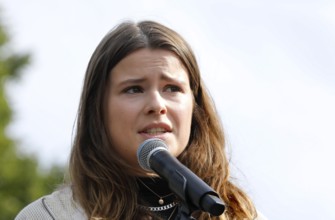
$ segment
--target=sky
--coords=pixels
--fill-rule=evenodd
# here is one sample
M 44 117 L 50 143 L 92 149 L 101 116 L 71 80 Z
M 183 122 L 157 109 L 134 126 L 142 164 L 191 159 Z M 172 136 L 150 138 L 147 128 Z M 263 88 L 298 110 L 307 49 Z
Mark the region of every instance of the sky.
M 271 220 L 315 219 L 330 220 L 335 218 L 333 209 L 335 192 L 334 158 L 335 146 L 335 1 L 288 0 L 276 1 L 256 0 L 214 1 L 168 0 L 116 1 L 60 0 L 56 1 L 36 0 L 1 0 L 1 20 L 8 28 L 13 49 L 20 52 L 28 52 L 33 56 L 30 65 L 24 69 L 21 79 L 8 85 L 8 92 L 14 112 L 14 120 L 7 133 L 20 141 L 21 152 L 36 154 L 42 166 L 67 163 L 73 136 L 73 130 L 85 69 L 93 51 L 104 35 L 117 24 L 126 20 L 155 20 L 176 30 L 190 43 L 197 57 L 204 80 L 213 98 L 225 129 L 231 162 L 232 174 L 237 182 L 251 197 L 260 211 Z

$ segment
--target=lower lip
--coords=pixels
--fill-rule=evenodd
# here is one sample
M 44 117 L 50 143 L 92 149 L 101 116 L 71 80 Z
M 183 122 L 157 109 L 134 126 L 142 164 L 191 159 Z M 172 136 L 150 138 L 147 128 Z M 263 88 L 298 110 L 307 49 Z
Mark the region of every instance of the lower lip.
M 170 132 L 168 132 L 157 134 L 151 134 L 143 132 L 140 132 L 139 134 L 144 137 L 146 138 L 144 139 L 154 138 L 158 138 L 164 140 L 168 137 L 166 136 L 170 134 Z

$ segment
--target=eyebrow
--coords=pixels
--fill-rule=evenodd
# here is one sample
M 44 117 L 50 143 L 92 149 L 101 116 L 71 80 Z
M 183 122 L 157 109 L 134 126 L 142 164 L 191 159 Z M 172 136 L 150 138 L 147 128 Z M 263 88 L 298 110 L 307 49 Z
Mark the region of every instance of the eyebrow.
M 129 84 L 137 84 L 145 82 L 147 80 L 144 78 L 130 78 L 132 79 L 127 79 L 123 81 L 118 84 L 117 85 L 117 86 L 121 86 Z
M 146 77 L 142 78 L 133 78 L 127 79 L 119 83 L 117 86 L 121 86 L 129 84 L 139 84 L 144 82 L 147 81 Z M 173 82 L 177 82 L 183 84 L 187 84 L 187 82 L 186 81 L 178 80 L 178 78 L 174 78 L 169 76 L 166 74 L 161 74 L 160 79 L 165 80 L 163 81 Z
M 179 80 L 177 79 L 179 78 L 175 78 L 170 76 L 166 74 L 162 74 L 161 76 L 161 80 L 162 79 L 166 81 L 176 81 L 183 84 L 186 82 Z

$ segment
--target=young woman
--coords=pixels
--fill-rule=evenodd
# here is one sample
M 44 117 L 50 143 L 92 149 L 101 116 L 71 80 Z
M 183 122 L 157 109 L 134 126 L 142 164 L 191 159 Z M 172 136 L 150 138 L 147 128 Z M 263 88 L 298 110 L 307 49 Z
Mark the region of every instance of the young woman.
M 136 152 L 141 143 L 150 138 L 159 138 L 167 144 L 169 152 L 215 190 L 226 204 L 225 213 L 218 217 L 211 217 L 208 213 L 197 211 L 192 216 L 197 219 L 262 219 L 257 213 L 252 202 L 245 193 L 230 181 L 229 165 L 225 150 L 225 140 L 223 130 L 216 110 L 200 76 L 200 72 L 194 55 L 190 47 L 184 39 L 174 31 L 158 23 L 150 21 L 145 21 L 137 23 L 126 22 L 119 25 L 104 37 L 94 52 L 87 68 L 78 114 L 76 134 L 70 158 L 70 185 L 38 200 L 28 206 L 18 215 L 17 219 L 160 219 L 174 219 L 178 211 L 178 198 L 169 188 L 166 182 L 155 174 L 144 170 L 138 164 Z

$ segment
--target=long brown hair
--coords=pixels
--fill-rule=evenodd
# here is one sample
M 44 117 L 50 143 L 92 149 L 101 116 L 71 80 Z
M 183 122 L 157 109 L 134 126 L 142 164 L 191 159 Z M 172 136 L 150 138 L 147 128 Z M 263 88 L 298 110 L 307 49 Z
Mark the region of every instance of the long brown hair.
M 119 25 L 104 37 L 94 52 L 88 65 L 85 77 L 77 118 L 76 133 L 70 159 L 70 176 L 73 187 L 74 198 L 82 207 L 89 217 L 102 217 L 106 219 L 135 219 L 141 212 L 137 205 L 137 190 L 134 177 L 124 171 L 129 167 L 120 159 L 111 146 L 106 120 L 106 93 L 108 86 L 108 79 L 111 71 L 117 63 L 131 53 L 141 48 L 164 49 L 175 53 L 183 63 L 189 74 L 190 84 L 194 97 L 195 106 L 192 121 L 190 139 L 186 150 L 177 158 L 218 192 L 227 205 L 227 210 L 221 219 L 254 219 L 256 215 L 255 208 L 247 195 L 230 181 L 229 170 L 229 165 L 225 150 L 225 140 L 223 130 L 213 102 L 201 79 L 198 65 L 193 52 L 185 40 L 174 31 L 158 23 L 151 21 L 144 21 L 139 23 L 125 22 Z M 208 214 L 202 213 L 198 219 L 210 219 Z

